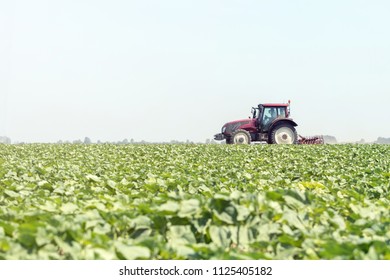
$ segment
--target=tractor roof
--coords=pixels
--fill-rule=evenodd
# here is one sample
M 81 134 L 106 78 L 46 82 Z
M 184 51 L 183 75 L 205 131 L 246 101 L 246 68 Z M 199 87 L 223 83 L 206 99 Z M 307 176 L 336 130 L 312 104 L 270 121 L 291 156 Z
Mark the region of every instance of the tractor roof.
M 286 107 L 290 105 L 287 103 L 267 103 L 263 104 L 259 104 L 265 107 Z

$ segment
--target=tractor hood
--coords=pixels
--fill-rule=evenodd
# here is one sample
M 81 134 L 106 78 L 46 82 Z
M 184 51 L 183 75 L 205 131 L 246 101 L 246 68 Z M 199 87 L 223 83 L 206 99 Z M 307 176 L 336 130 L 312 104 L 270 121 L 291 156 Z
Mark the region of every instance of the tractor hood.
M 243 129 L 253 127 L 255 127 L 255 119 L 248 118 L 250 119 L 244 119 L 232 121 L 225 124 L 222 128 L 222 133 L 226 135 L 229 135 L 234 131 L 238 129 Z
M 249 123 L 253 120 L 249 118 L 246 119 L 244 119 L 232 121 L 225 124 L 226 125 L 233 125 L 238 123 L 242 124 L 245 123 Z

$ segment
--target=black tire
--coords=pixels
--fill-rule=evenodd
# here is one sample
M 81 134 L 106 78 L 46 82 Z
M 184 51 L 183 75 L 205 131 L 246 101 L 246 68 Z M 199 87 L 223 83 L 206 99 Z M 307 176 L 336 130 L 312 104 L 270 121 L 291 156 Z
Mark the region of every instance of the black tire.
M 232 133 L 231 142 L 234 144 L 250 144 L 251 142 L 251 137 L 249 132 L 245 130 L 241 129 L 238 129 Z
M 226 144 L 233 144 L 232 139 L 232 137 L 226 137 Z
M 298 142 L 298 135 L 296 130 L 295 127 L 288 123 L 280 123 L 273 127 L 269 134 L 269 143 L 272 144 L 297 144 Z

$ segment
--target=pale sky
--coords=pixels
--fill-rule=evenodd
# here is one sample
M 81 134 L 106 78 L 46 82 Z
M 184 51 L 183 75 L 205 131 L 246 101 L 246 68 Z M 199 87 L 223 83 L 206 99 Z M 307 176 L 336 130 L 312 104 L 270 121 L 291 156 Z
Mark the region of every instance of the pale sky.
M 333 134 L 339 141 L 376 140 L 377 136 L 390 137 L 390 1 L 329 0 L 325 1 L 198 0 L 130 1 L 65 0 L 61 1 L 45 0 L 0 0 L 0 135 L 7 135 L 14 142 L 55 142 L 59 140 L 83 140 L 87 135 L 93 141 L 117 141 L 127 139 L 151 141 L 189 140 L 202 142 L 219 132 L 225 122 L 249 117 L 251 107 L 264 102 L 291 102 L 292 117 L 299 125 L 297 129 L 300 135 Z

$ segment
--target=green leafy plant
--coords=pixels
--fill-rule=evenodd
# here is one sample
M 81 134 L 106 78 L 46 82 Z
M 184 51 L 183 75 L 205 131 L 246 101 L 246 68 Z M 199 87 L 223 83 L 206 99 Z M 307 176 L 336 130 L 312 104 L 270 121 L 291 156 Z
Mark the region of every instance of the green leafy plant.
M 28 145 L 0 145 L 0 255 L 0 259 L 390 259 L 390 145 L 251 145 L 245 146 L 223 145 L 120 145 L 32 144 Z

